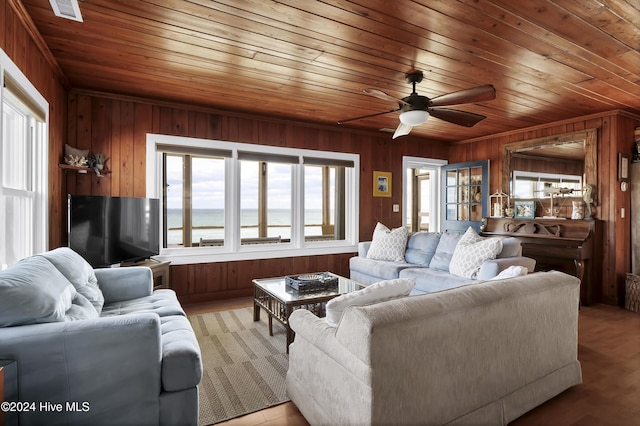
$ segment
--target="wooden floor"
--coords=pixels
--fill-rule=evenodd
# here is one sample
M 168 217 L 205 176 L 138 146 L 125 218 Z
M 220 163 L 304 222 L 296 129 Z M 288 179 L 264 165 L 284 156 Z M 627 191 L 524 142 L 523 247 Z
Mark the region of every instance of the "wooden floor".
M 582 366 L 583 384 L 574 387 L 522 416 L 511 424 L 515 426 L 547 425 L 560 426 L 627 426 L 640 425 L 640 313 L 635 313 L 619 308 L 602 304 L 581 308 L 579 319 L 579 336 L 578 357 Z M 292 402 L 284 404 L 231 420 L 221 424 L 229 426 L 247 426 L 304 425 L 308 424 Z M 190 306 L 185 307 L 188 314 L 233 309 L 252 305 L 252 298 L 245 298 Z

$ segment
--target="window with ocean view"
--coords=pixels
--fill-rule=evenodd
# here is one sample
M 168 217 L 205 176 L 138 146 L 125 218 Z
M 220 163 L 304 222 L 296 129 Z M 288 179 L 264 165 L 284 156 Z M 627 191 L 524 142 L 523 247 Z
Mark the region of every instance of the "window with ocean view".
M 164 247 L 181 247 L 215 245 L 222 245 L 224 241 L 224 222 L 225 184 L 224 174 L 225 162 L 224 158 L 208 157 L 195 154 L 181 154 L 174 153 L 164 153 L 165 175 L 165 195 L 162 203 L 165 209 L 166 221 L 164 240 Z
M 358 238 L 358 172 L 359 155 L 275 147 L 160 135 L 147 135 L 147 196 L 161 198 L 163 211 L 162 235 L 164 244 L 160 254 L 175 262 L 189 263 L 197 257 L 226 259 L 243 258 L 250 256 L 262 258 L 286 254 L 292 256 L 311 253 L 356 251 Z
M 249 159 L 240 161 L 241 178 L 240 191 L 241 208 L 240 213 L 240 224 L 241 244 L 271 244 L 291 241 L 292 211 L 292 181 L 293 169 L 291 158 L 270 155 L 261 157 L 260 155 L 250 155 Z M 241 160 L 248 155 L 240 155 Z

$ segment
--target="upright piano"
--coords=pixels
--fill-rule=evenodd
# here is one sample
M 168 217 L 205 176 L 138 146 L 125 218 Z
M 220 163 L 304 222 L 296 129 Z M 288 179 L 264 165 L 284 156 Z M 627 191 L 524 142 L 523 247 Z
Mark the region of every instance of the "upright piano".
M 536 271 L 559 270 L 578 277 L 581 281 L 580 297 L 582 304 L 587 305 L 600 301 L 602 273 L 602 239 L 603 223 L 599 220 L 578 220 L 535 218 L 531 219 L 511 218 L 497 218 L 489 217 L 483 219 L 481 231 L 484 236 L 509 236 L 518 238 L 521 242 L 523 250 L 523 255 L 536 260 Z

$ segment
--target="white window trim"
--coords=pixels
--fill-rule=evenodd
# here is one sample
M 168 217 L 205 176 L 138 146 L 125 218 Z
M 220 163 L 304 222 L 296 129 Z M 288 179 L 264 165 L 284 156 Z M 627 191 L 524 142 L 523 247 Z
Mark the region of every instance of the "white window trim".
M 440 219 L 441 211 L 441 170 L 443 166 L 448 164 L 447 160 L 407 156 L 403 156 L 402 161 L 402 168 L 403 190 L 402 194 L 403 210 L 403 226 L 407 226 L 407 213 L 410 194 L 407 194 L 408 183 L 407 180 L 407 169 L 413 169 L 418 168 L 432 170 L 434 171 L 434 182 L 433 180 L 434 189 L 432 193 L 431 207 L 433 214 L 430 211 L 429 229 L 433 229 L 436 232 L 440 230 L 441 223 Z
M 48 215 L 49 211 L 48 200 L 48 173 L 49 143 L 48 133 L 49 125 L 49 103 L 45 99 L 11 59 L 4 50 L 0 48 L 0 117 L 3 103 L 4 81 L 4 74 L 8 74 L 45 114 L 44 126 L 40 126 L 37 131 L 41 130 L 43 134 L 37 136 L 41 143 L 34 146 L 34 164 L 33 187 L 35 192 L 33 234 L 33 254 L 40 253 L 48 250 L 49 244 Z M 4 193 L 0 185 L 0 196 Z M 0 137 L 3 133 L 0 127 Z M 2 126 L 2 122 L 0 118 L 0 126 Z
M 250 151 L 258 153 L 295 156 L 299 158 L 299 164 L 293 166 L 292 204 L 292 229 L 291 242 L 279 244 L 241 245 L 238 236 L 234 232 L 238 225 L 236 214 L 240 208 L 239 184 L 240 172 L 235 161 L 227 160 L 226 175 L 227 182 L 225 218 L 225 245 L 220 247 L 161 248 L 158 260 L 170 261 L 174 264 L 184 264 L 306 256 L 356 252 L 359 239 L 360 155 L 354 154 L 269 146 L 155 134 L 147 134 L 146 143 L 146 196 L 150 198 L 161 198 L 162 190 L 162 154 L 157 149 L 157 144 L 168 144 L 199 148 L 218 148 L 232 151 L 234 160 L 238 158 L 238 151 Z M 307 242 L 299 231 L 300 225 L 303 221 L 303 210 L 293 208 L 304 200 L 304 180 L 302 162 L 303 156 L 320 157 L 331 159 L 353 161 L 354 165 L 354 172 L 347 180 L 347 187 L 354 189 L 346 198 L 346 221 L 349 225 L 344 240 L 317 241 Z M 161 222 L 159 233 L 165 225 Z

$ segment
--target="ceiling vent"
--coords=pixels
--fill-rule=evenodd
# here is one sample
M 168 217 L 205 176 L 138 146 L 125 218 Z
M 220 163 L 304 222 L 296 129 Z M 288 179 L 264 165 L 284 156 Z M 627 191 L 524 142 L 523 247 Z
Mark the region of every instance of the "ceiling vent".
M 80 22 L 84 22 L 80 11 L 79 5 L 77 0 L 49 0 L 55 15 L 59 17 L 68 19 Z

